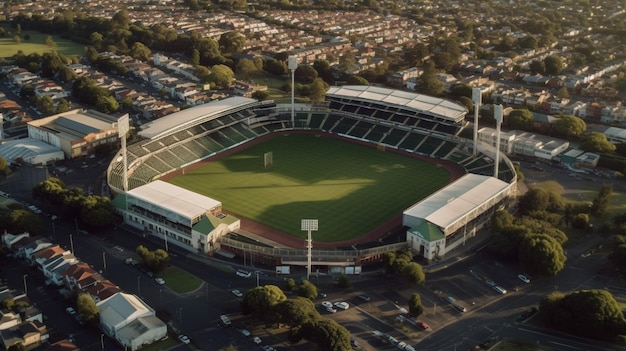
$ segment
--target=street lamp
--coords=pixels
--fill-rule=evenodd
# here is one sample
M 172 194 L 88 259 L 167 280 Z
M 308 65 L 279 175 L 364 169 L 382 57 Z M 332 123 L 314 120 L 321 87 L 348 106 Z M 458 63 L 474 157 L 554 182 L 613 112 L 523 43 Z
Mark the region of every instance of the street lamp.
M 27 283 L 26 279 L 28 275 L 26 274 L 24 275 L 23 275 L 24 291 L 27 296 L 28 293 L 27 287 Z
M 101 334 L 101 349 L 105 350 L 104 349 L 104 334 Z
M 255 272 L 256 276 L 256 285 L 258 288 L 259 284 L 259 278 L 260 272 L 256 271 L 258 272 Z
M 162 308 L 162 289 L 159 289 L 159 308 L 163 309 Z
M 104 251 L 102 252 L 103 266 L 103 267 L 106 272 L 107 267 L 106 262 L 105 253 Z

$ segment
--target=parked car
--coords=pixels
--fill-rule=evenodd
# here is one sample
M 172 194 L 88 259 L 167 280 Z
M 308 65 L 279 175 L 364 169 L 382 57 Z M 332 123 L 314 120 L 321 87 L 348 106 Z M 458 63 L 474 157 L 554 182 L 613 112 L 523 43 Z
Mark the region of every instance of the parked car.
M 237 290 L 232 290 L 232 292 L 231 290 L 232 294 L 239 298 L 243 297 L 243 293 L 241 291 Z
M 188 336 L 184 335 L 179 335 L 178 338 L 178 340 L 184 344 L 190 344 L 190 340 Z
M 163 278 L 157 277 L 156 276 L 155 281 L 158 283 L 156 284 L 163 285 L 165 284 L 165 280 Z
M 492 287 L 494 288 L 493 289 L 497 292 L 503 295 L 507 293 L 507 292 L 508 291 L 503 288 L 497 285 Z
M 327 308 L 332 308 L 333 306 L 334 305 L 330 302 L 328 301 L 324 301 L 320 304 L 324 307 Z
M 262 343 L 262 341 L 260 337 L 256 336 L 254 337 L 252 338 L 254 339 L 252 339 L 254 343 L 258 345 Z
M 426 323 L 422 321 L 416 321 L 416 325 L 420 327 L 425 330 L 429 330 L 431 329 L 429 325 Z
M 239 270 L 236 271 L 236 275 L 240 277 L 249 278 L 250 278 L 252 274 L 251 272 L 239 269 Z
M 251 335 L 251 332 L 248 330 L 244 328 L 238 329 L 238 331 L 243 335 L 247 337 Z
M 367 295 L 358 295 L 358 298 L 363 301 L 368 302 L 372 299 Z
M 72 307 L 68 307 L 67 306 L 66 311 L 69 315 L 73 315 L 72 316 L 76 314 L 76 310 Z
M 337 311 L 338 310 L 332 307 L 327 307 L 326 310 L 327 312 L 332 313 L 336 313 Z
M 527 284 L 529 284 L 531 282 L 529 277 L 527 275 L 523 274 L 518 274 L 517 277 L 522 281 Z
M 347 310 L 349 308 L 349 304 L 346 302 L 338 302 L 334 304 L 334 307 L 338 309 Z

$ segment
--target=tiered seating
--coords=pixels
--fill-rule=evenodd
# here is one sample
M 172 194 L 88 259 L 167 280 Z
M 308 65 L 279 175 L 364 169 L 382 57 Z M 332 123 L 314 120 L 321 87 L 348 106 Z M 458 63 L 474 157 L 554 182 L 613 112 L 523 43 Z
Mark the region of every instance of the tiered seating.
M 491 160 L 481 155 L 479 157 L 473 158 L 469 160 L 470 161 L 464 164 L 465 168 L 471 171 L 482 167 L 491 164 Z
M 376 110 L 373 115 L 373 117 L 380 118 L 378 119 L 388 120 L 391 118 L 392 114 L 389 112 L 385 110 Z
M 423 119 L 419 119 L 419 123 L 418 127 L 427 130 L 433 130 L 436 125 L 436 123 L 432 121 Z
M 213 139 L 209 136 L 205 137 L 201 137 L 194 140 L 199 143 L 206 148 L 211 152 L 216 152 L 224 148 L 224 146 L 218 143 Z
M 224 134 L 219 131 L 218 131 L 211 134 L 211 138 L 220 144 L 224 146 L 224 148 L 228 148 L 236 144 L 236 142 L 229 138 Z
M 462 163 L 462 161 L 468 158 L 468 154 L 465 153 L 458 149 L 454 151 L 449 155 L 445 158 L 447 159 L 454 162 L 458 163 Z
M 239 143 L 240 143 L 248 139 L 231 126 L 230 127 L 224 128 L 219 131 L 224 134 L 228 139 L 230 139 L 234 142 L 233 145 Z
M 229 115 L 225 115 L 218 118 L 219 121 L 225 125 L 227 125 L 238 122 L 237 121 L 237 119 L 231 114 L 227 114 Z
M 322 124 L 327 116 L 327 114 L 319 113 L 312 113 L 310 118 L 309 127 L 315 129 L 319 129 Z
M 504 164 L 500 166 L 499 171 L 498 178 L 506 182 L 510 182 L 514 179 L 515 175 L 515 172 L 507 167 L 505 163 L 502 163 Z
M 202 123 L 201 126 L 204 127 L 207 131 L 211 131 L 215 130 L 220 127 L 224 125 L 217 120 L 215 119 Z
M 188 128 L 189 133 L 191 133 L 191 135 L 197 135 L 201 134 L 206 131 L 202 126 L 203 125 L 198 125 Z
M 133 176 L 129 179 L 140 179 L 144 181 L 145 181 L 145 183 L 149 182 L 152 178 L 160 174 L 160 172 L 151 167 L 149 164 L 144 163 L 137 167 L 133 173 Z M 149 158 L 152 159 L 153 157 Z
M 170 171 L 172 168 L 172 166 L 166 163 L 160 158 L 156 155 L 153 155 L 145 160 L 144 163 L 157 171 L 157 173 L 164 173 Z M 160 151 L 159 155 L 163 153 L 161 152 Z
M 296 112 L 294 118 L 294 119 L 296 123 L 300 122 L 299 126 L 300 125 L 308 125 L 309 113 L 305 112 Z
M 185 146 L 185 145 L 180 144 L 171 148 L 171 151 L 180 158 L 187 163 L 191 163 L 197 160 L 202 157 L 201 153 L 198 154 L 194 152 Z
M 424 140 L 425 136 L 425 135 L 418 133 L 411 133 L 400 143 L 399 147 L 403 149 L 411 150 L 415 150 L 416 147 Z
M 385 138 L 383 138 L 382 143 L 393 146 L 397 146 L 398 144 L 408 133 L 410 132 L 393 128 L 392 128 Z
M 251 139 L 256 137 L 259 135 L 254 132 L 254 131 L 240 123 L 241 124 L 236 124 L 230 127 L 232 128 L 242 135 L 247 139 Z
M 188 130 L 186 129 L 175 133 L 173 136 L 176 140 L 181 141 L 185 140 L 189 138 L 194 135 Z M 172 144 L 167 144 L 170 145 Z
M 260 136 L 260 135 L 264 135 L 270 133 L 270 132 L 265 126 L 261 125 L 262 126 L 257 126 L 253 128 L 250 129 L 255 133 Z
M 369 117 L 373 117 L 375 110 L 364 106 L 360 106 L 358 110 L 358 114 L 361 115 Z
M 494 174 L 494 165 L 485 165 L 480 167 L 472 169 L 471 172 L 475 174 L 479 174 L 489 176 L 493 176 Z
M 203 138 L 197 138 L 188 141 L 183 144 L 187 147 L 193 152 L 196 153 L 201 156 L 205 156 L 213 152 L 199 141 L 205 139 Z
M 128 145 L 127 148 L 128 153 L 133 155 L 137 158 L 148 154 L 148 150 L 142 147 L 142 143 L 133 143 L 135 144 Z M 130 157 L 130 155 L 126 157 Z
M 438 132 L 444 133 L 446 134 L 455 135 L 459 132 L 460 128 L 459 126 L 449 125 L 439 123 L 439 124 L 436 125 L 434 130 Z
M 173 145 L 174 144 L 180 140 L 175 137 L 175 135 L 168 135 L 157 140 L 156 143 L 160 143 L 164 145 L 165 146 Z M 179 131 L 177 134 L 180 133 Z
M 342 134 L 347 134 L 350 129 L 355 125 L 355 120 L 348 118 L 344 118 L 339 121 L 339 122 L 331 131 L 335 133 Z
M 342 117 L 333 114 L 329 114 L 322 126 L 321 129 L 325 131 L 330 131 L 334 126 L 338 120 L 342 118 Z
M 365 136 L 366 139 L 376 142 L 380 142 L 385 135 L 387 133 L 392 129 L 389 127 L 378 125 L 374 125 L 370 130 Z
M 141 178 L 132 177 L 128 179 L 128 187 L 129 189 L 133 189 L 140 186 L 147 184 L 149 181 L 150 180 L 145 180 Z M 120 189 L 122 189 L 122 186 L 120 186 Z
M 457 145 L 457 143 L 448 141 L 444 141 L 443 145 L 437 149 L 433 156 L 440 158 L 445 158 Z
M 343 106 L 342 104 L 336 101 L 330 101 L 329 107 L 331 110 L 335 110 L 340 111 L 342 110 Z
M 349 113 L 351 113 L 355 114 L 357 111 L 359 107 L 354 105 L 347 104 L 343 107 L 342 111 Z
M 403 124 L 407 126 L 416 127 L 418 127 L 420 122 L 421 121 L 417 118 L 413 117 L 408 117 L 404 123 Z
M 273 132 L 279 130 L 284 129 L 287 127 L 285 122 L 283 121 L 278 121 L 264 126 L 271 132 Z
M 407 121 L 407 116 L 401 115 L 393 114 L 390 119 L 391 121 L 402 124 L 405 124 L 406 119 Z
M 154 141 L 154 142 L 147 143 L 142 146 L 151 153 L 155 152 L 163 148 L 165 146 L 158 141 Z
M 369 132 L 372 127 L 373 129 L 373 124 L 368 122 L 362 121 L 358 121 L 354 126 L 349 132 L 349 134 L 357 138 L 362 138 Z
M 424 142 L 421 143 L 416 151 L 422 153 L 426 155 L 430 155 L 444 142 L 440 139 L 431 137 L 427 137 L 424 141 Z

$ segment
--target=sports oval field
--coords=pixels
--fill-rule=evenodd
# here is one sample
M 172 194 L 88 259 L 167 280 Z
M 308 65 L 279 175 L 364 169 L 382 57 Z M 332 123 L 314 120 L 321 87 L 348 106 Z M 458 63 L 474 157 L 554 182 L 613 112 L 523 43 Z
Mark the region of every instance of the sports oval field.
M 289 135 L 277 137 L 250 147 L 230 156 L 212 161 L 169 180 L 168 182 L 221 201 L 225 210 L 237 216 L 249 219 L 290 235 L 304 238 L 308 235 L 300 229 L 301 219 L 319 219 L 319 230 L 313 234 L 315 241 L 327 242 L 348 240 L 363 236 L 408 207 L 441 188 L 450 181 L 450 174 L 442 167 L 420 160 L 340 140 L 310 135 Z M 266 165 L 266 153 L 271 153 L 271 165 Z

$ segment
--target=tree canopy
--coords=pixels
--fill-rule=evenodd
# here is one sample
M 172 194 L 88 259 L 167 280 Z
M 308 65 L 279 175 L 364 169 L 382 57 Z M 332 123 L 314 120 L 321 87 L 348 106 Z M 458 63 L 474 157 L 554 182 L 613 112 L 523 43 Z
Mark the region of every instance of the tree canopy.
M 522 264 L 528 272 L 549 276 L 554 276 L 564 268 L 566 259 L 562 246 L 553 238 L 544 234 L 536 234 L 523 237 L 519 250 L 519 255 Z
M 565 115 L 561 117 L 553 124 L 555 132 L 561 136 L 569 140 L 574 139 L 578 139 L 587 130 L 586 124 L 581 118 L 574 116 L 569 115 Z
M 608 153 L 616 151 L 616 145 L 608 141 L 605 134 L 598 132 L 591 132 L 585 138 L 583 142 L 580 147 L 585 151 L 601 153 Z
M 247 291 L 244 295 L 243 302 L 244 308 L 244 312 L 252 313 L 256 317 L 265 320 L 272 319 L 272 316 L 266 312 L 271 311 L 274 306 L 287 299 L 283 291 L 278 287 L 274 285 L 266 285 L 264 286 L 259 286 Z
M 519 129 L 528 131 L 532 129 L 533 125 L 534 118 L 532 112 L 526 109 L 513 109 L 507 117 L 508 126 L 513 129 Z

